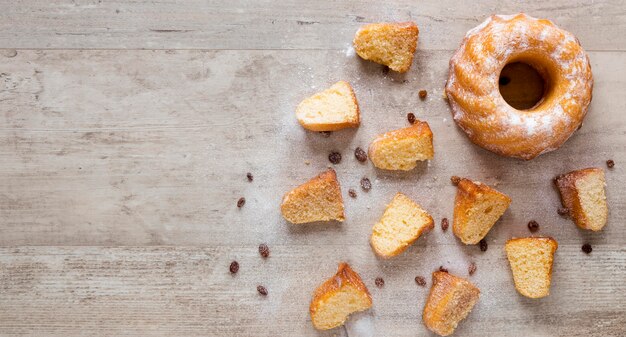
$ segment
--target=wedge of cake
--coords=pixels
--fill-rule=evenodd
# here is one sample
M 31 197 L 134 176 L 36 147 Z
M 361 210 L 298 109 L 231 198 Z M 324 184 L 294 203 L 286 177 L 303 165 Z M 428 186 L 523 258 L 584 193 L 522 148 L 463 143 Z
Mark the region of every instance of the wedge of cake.
M 281 212 L 284 218 L 291 223 L 298 224 L 319 221 L 329 221 L 333 220 L 344 221 L 344 206 L 339 183 L 334 170 L 329 169 L 305 183 L 288 192 L 283 198 L 281 206 Z
M 434 226 L 434 222 L 431 216 L 416 203 L 402 193 L 397 193 L 391 202 L 387 207 L 381 219 L 374 225 L 370 243 L 377 255 L 387 258 L 398 255 L 404 251 L 426 231 L 431 230 Z
M 303 100 L 296 108 L 296 116 L 300 124 L 306 129 L 314 131 L 333 131 L 351 127 L 358 127 L 360 122 L 360 115 L 359 108 L 356 97 L 352 88 L 348 82 L 343 81 L 339 81 L 329 88 Z
M 405 72 L 410 69 L 417 46 L 418 35 L 419 31 L 417 25 L 413 22 L 402 22 L 400 23 L 375 23 L 366 25 L 360 28 L 357 32 L 354 39 L 353 44 L 357 54 L 364 59 L 388 66 L 391 69 L 398 72 Z
M 476 244 L 486 236 L 489 231 L 506 210 L 511 203 L 511 199 L 506 195 L 486 185 L 479 182 L 474 182 L 468 179 L 461 178 L 458 184 L 454 207 L 453 232 L 464 244 Z
M 402 170 L 407 171 L 417 167 L 417 161 L 428 160 L 434 158 L 433 135 L 428 123 L 417 120 L 414 124 L 408 127 L 388 132 L 377 137 L 371 144 L 369 148 L 369 156 L 372 162 L 377 168 L 389 170 Z
M 560 192 L 563 207 L 567 208 L 573 220 L 580 228 L 598 231 L 604 227 L 608 218 L 608 208 L 606 200 L 605 187 L 606 183 L 603 169 L 598 168 L 589 168 L 570 172 L 559 176 L 555 178 L 555 182 Z
M 442 271 L 433 272 L 432 279 L 432 286 L 423 313 L 423 321 L 427 328 L 432 331 L 441 336 L 447 336 L 453 333 L 460 321 L 466 318 L 479 298 L 480 290 L 470 282 L 464 279 Z
M 508 240 L 505 246 L 505 250 L 510 264 L 516 288 L 519 293 L 530 298 L 541 298 L 549 295 L 554 254 L 558 246 L 557 242 L 553 238 L 535 237 L 530 237 L 526 238 L 519 238 Z
M 347 319 L 349 315 L 355 312 L 367 310 L 372 306 L 372 300 L 368 290 L 357 273 L 353 271 L 347 263 L 340 263 L 336 274 L 321 285 L 315 291 L 310 306 L 310 314 L 312 322 L 315 328 L 322 330 L 331 329 L 343 325 Z

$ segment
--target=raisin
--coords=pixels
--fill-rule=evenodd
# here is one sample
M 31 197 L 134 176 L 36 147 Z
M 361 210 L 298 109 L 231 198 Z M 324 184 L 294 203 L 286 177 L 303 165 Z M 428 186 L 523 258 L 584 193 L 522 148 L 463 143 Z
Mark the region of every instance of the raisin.
M 568 215 L 569 213 L 569 209 L 564 207 L 560 207 L 559 209 L 558 207 L 557 213 L 562 216 Z
M 328 157 L 329 161 L 333 164 L 339 164 L 341 161 L 341 154 L 337 152 L 331 152 Z
M 407 115 L 407 119 L 410 124 L 414 124 L 416 120 L 416 118 L 414 114 L 412 113 L 408 113 Z
M 613 168 L 615 164 L 613 160 L 610 159 L 606 161 L 606 164 L 608 168 Z
M 470 276 L 474 274 L 476 271 L 477 267 L 475 263 L 473 262 L 471 263 L 470 264 L 468 268 L 468 272 Z
M 378 277 L 375 279 L 375 283 L 378 288 L 383 287 L 385 282 L 384 283 L 384 279 L 380 277 Z
M 438 270 L 441 272 L 443 272 L 448 273 L 448 269 L 443 267 L 444 266 L 440 266 Z
M 423 100 L 427 97 L 427 91 L 425 90 L 420 90 L 418 94 L 420 99 Z
M 356 191 L 355 190 L 351 188 L 352 189 L 349 189 L 348 193 L 350 197 L 355 198 L 357 197 Z
M 252 182 L 254 178 L 253 177 L 253 176 L 249 171 L 246 175 L 247 178 L 249 182 Z
M 367 178 L 362 178 L 360 183 L 363 190 L 368 191 L 372 188 L 372 186 L 370 180 Z
M 239 271 L 239 263 L 237 261 L 233 261 L 233 263 L 232 261 L 229 268 L 230 272 L 230 273 L 235 274 Z
M 589 244 L 584 244 L 582 247 L 582 251 L 587 254 L 590 254 L 592 251 L 592 246 Z
M 531 232 L 537 232 L 539 229 L 539 224 L 534 220 L 530 220 L 532 221 L 528 222 L 528 228 L 530 231 Z
M 258 249 L 260 254 L 263 258 L 265 258 L 269 257 L 270 253 L 269 248 L 266 244 L 262 243 L 264 244 L 260 244 Z
M 368 158 L 366 152 L 362 149 L 359 147 L 358 146 L 355 150 L 355 155 L 356 159 L 360 162 L 365 162 L 367 159 Z
M 449 222 L 447 218 L 443 218 L 441 224 L 442 230 L 445 231 L 447 230 L 449 226 Z
M 484 252 L 487 251 L 488 247 L 488 244 L 486 240 L 485 239 L 481 239 L 479 243 L 480 247 L 480 250 Z
M 330 131 L 323 131 L 319 132 L 324 138 L 329 138 L 332 132 Z
M 426 286 L 426 281 L 424 277 L 420 276 L 416 276 L 415 278 L 415 282 L 420 286 L 422 287 Z
M 457 176 L 453 176 L 449 179 L 451 179 L 452 184 L 456 186 L 457 185 L 458 185 L 461 179 L 461 178 Z
M 246 201 L 244 197 L 241 197 L 237 202 L 237 207 L 240 208 L 244 206 Z
M 260 285 L 256 287 L 258 288 L 257 289 L 258 293 L 264 296 L 267 296 L 268 295 L 268 291 L 267 290 L 264 286 Z

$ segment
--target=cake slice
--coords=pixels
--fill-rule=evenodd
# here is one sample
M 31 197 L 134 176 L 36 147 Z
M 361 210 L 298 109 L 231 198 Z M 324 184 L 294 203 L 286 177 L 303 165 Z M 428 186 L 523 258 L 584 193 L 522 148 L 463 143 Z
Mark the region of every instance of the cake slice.
M 417 45 L 418 35 L 419 31 L 417 25 L 413 22 L 403 22 L 399 23 L 376 23 L 365 25 L 358 30 L 355 36 L 353 43 L 357 54 L 364 59 L 388 66 L 392 70 L 402 73 L 408 71 L 411 66 Z
M 305 183 L 288 192 L 283 198 L 281 206 L 281 212 L 284 218 L 290 222 L 296 224 L 319 221 L 344 220 L 344 206 L 339 183 L 334 170 L 329 169 Z
M 340 263 L 336 274 L 321 285 L 315 291 L 310 306 L 310 314 L 313 325 L 316 329 L 325 330 L 334 328 L 343 325 L 347 319 L 349 315 L 355 312 L 367 310 L 372 306 L 372 300 L 368 290 L 357 273 L 353 271 L 347 263 Z
M 453 215 L 453 232 L 464 244 L 476 244 L 486 236 L 489 231 L 506 210 L 511 203 L 511 199 L 506 195 L 486 185 L 479 182 L 474 182 L 468 179 L 461 178 L 458 184 Z
M 428 123 L 417 120 L 414 124 L 408 127 L 388 132 L 377 137 L 371 144 L 369 148 L 369 156 L 372 162 L 377 168 L 389 170 L 402 170 L 407 171 L 417 167 L 416 161 L 422 161 L 434 158 L 433 135 Z
M 509 239 L 504 247 L 510 264 L 516 288 L 519 293 L 530 298 L 541 298 L 549 295 L 554 254 L 558 246 L 557 242 L 553 238 L 534 237 Z
M 555 182 L 560 192 L 563 207 L 568 209 L 573 220 L 580 228 L 587 229 L 594 231 L 599 231 L 605 226 L 608 216 L 608 209 L 606 200 L 605 189 L 606 182 L 603 170 L 599 168 L 589 168 L 575 171 L 555 177 Z
M 314 131 L 333 131 L 351 127 L 358 127 L 360 122 L 360 115 L 359 108 L 356 97 L 350 84 L 344 81 L 339 81 L 329 88 L 303 100 L 296 108 L 296 116 L 300 124 L 306 129 Z
M 442 271 L 433 272 L 432 279 L 432 285 L 423 314 L 423 321 L 427 328 L 432 331 L 441 336 L 447 336 L 453 333 L 460 321 L 466 318 L 479 298 L 480 290 L 470 282 L 464 279 Z
M 404 251 L 426 231 L 431 230 L 434 226 L 434 222 L 431 216 L 418 205 L 402 193 L 397 193 L 391 202 L 387 207 L 382 217 L 374 226 L 370 242 L 377 255 L 387 258 L 398 255 Z

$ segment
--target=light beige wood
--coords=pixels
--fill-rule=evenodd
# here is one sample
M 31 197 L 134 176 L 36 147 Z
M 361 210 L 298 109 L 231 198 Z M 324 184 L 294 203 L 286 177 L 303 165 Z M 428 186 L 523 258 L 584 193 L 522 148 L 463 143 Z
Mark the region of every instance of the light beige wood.
M 384 21 L 415 21 L 420 29 L 418 48 L 422 50 L 448 50 L 457 48 L 466 31 L 479 24 L 490 14 L 512 14 L 522 11 L 534 16 L 548 18 L 574 33 L 588 50 L 626 50 L 626 24 L 623 19 L 626 9 L 622 0 L 598 0 L 592 1 L 572 0 L 532 1 L 525 2 L 492 0 L 486 1 L 432 0 L 422 1 L 405 0 L 383 1 L 375 0 L 353 1 L 312 1 L 290 0 L 279 1 L 213 0 L 172 0 L 155 2 L 150 0 L 116 1 L 76 0 L 29 0 L 16 2 L 5 2 L 0 8 L 0 45 L 9 48 L 59 48 L 122 49 L 133 48 L 156 49 L 346 49 L 359 26 L 366 23 Z
M 412 336 L 426 334 L 420 316 L 428 289 L 415 286 L 415 275 L 427 276 L 441 264 L 463 277 L 471 260 L 479 266 L 472 279 L 483 290 L 480 302 L 455 336 L 624 336 L 626 327 L 625 248 L 626 193 L 621 187 L 625 181 L 626 135 L 625 103 L 626 69 L 625 9 L 621 1 L 483 2 L 469 5 L 450 0 L 430 1 L 355 2 L 117 1 L 28 0 L 0 5 L 0 336 L 284 336 L 347 336 L 343 328 L 320 334 L 312 329 L 307 310 L 312 290 L 335 271 L 338 261 L 347 260 L 362 275 L 374 298 L 373 316 L 377 336 Z M 593 102 L 583 127 L 561 149 L 528 162 L 499 157 L 472 145 L 452 121 L 442 93 L 449 59 L 465 32 L 493 13 L 520 12 L 550 18 L 579 37 L 591 60 L 595 81 Z M 440 230 L 441 217 L 451 218 L 455 188 L 448 180 L 454 174 L 485 182 L 510 195 L 514 203 L 488 235 L 489 249 L 485 254 Z M 280 216 L 278 207 L 282 194 L 328 167 L 328 152 L 341 151 L 344 160 L 336 166 L 346 205 L 346 223 L 289 226 Z M 407 125 L 406 113 L 410 111 L 429 123 L 435 136 L 435 159 L 407 173 L 388 173 L 356 161 L 353 153 L 357 145 L 365 149 L 377 134 Z M 559 242 L 551 295 L 536 302 L 516 294 L 502 245 L 509 237 L 530 235 L 525 225 L 531 218 L 540 222 L 540 235 L 551 235 Z M 560 201 L 551 181 L 554 175 L 589 166 L 605 168 L 610 212 L 608 225 L 598 234 L 580 230 L 570 221 L 555 214 Z M 349 47 L 354 31 L 365 22 L 413 19 L 420 25 L 420 39 L 413 67 L 407 74 L 384 73 L 381 66 L 360 60 Z M 434 217 L 437 227 L 399 257 L 384 261 L 377 259 L 368 244 L 371 228 L 398 190 L 420 203 Z M 358 129 L 335 132 L 328 139 L 299 127 L 293 113 L 299 100 L 343 78 L 353 85 L 361 108 L 362 124 Z M 256 250 L 263 241 L 271 247 L 271 258 L 263 261 Z M 232 278 L 227 267 L 234 258 L 241 263 L 240 273 Z M 359 188 L 360 178 L 370 177 L 374 188 L 366 193 Z M 271 294 L 261 299 L 254 289 L 261 282 Z M 383 289 L 375 288 L 373 280 L 380 275 L 387 281 Z M 579 248 L 588 241 L 594 253 L 585 256 Z M 428 89 L 428 99 L 420 101 L 416 92 Z M 237 210 L 236 201 L 244 195 L 248 202 Z M 615 159 L 616 168 L 606 169 L 605 160 Z M 347 195 L 349 187 L 358 191 L 356 200 Z M 246 182 L 246 172 L 254 173 L 254 182 Z

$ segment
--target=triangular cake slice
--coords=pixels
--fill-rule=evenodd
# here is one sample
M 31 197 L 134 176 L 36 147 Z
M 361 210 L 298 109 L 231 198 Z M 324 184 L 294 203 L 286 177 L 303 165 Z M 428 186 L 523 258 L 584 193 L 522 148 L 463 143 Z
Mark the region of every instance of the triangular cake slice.
M 398 255 L 404 251 L 426 231 L 431 230 L 434 226 L 434 222 L 431 216 L 416 203 L 402 193 L 397 193 L 391 202 L 387 207 L 382 217 L 374 226 L 370 242 L 374 250 L 379 256 L 387 258 Z
M 462 178 L 458 184 L 454 207 L 453 232 L 464 244 L 476 244 L 485 237 L 496 222 L 504 213 L 512 201 L 508 196 L 480 182 L 474 182 L 468 179 Z
M 313 298 L 310 304 L 310 314 L 312 322 L 315 328 L 322 330 L 331 329 L 343 325 L 347 319 L 349 315 L 355 312 L 367 310 L 372 306 L 372 300 L 368 290 L 357 273 L 353 271 L 347 263 L 340 263 L 336 274 L 318 287 L 314 293 Z
M 464 279 L 442 271 L 433 272 L 432 281 L 432 286 L 423 313 L 423 321 L 427 328 L 432 331 L 441 336 L 447 336 L 453 333 L 459 323 L 468 316 L 473 307 L 479 299 L 480 291 L 477 287 L 470 282 Z
M 414 124 L 408 127 L 388 132 L 377 137 L 371 144 L 369 148 L 369 156 L 372 162 L 377 168 L 389 170 L 400 170 L 407 171 L 417 167 L 417 161 L 428 160 L 434 158 L 433 137 L 432 132 L 427 122 L 417 120 Z
M 504 247 L 509 261 L 517 291 L 524 296 L 531 298 L 541 298 L 549 295 L 554 254 L 558 246 L 557 242 L 553 238 L 535 237 L 509 239 Z
M 562 203 L 564 207 L 568 209 L 573 220 L 580 228 L 598 231 L 604 227 L 608 218 L 608 208 L 606 200 L 605 187 L 606 183 L 603 169 L 598 168 L 589 168 L 575 171 L 555 177 L 555 182 L 560 192 Z
M 283 198 L 281 206 L 281 212 L 284 218 L 290 222 L 296 224 L 319 221 L 344 220 L 344 206 L 339 183 L 334 170 L 329 169 L 305 183 L 288 192 Z
M 358 127 L 360 122 L 360 115 L 359 108 L 356 97 L 352 88 L 348 82 L 343 81 L 339 81 L 329 88 L 303 100 L 296 108 L 296 116 L 300 124 L 306 129 L 314 131 L 333 131 L 351 127 Z
M 413 22 L 402 22 L 398 23 L 375 23 L 366 25 L 360 28 L 355 35 L 353 43 L 356 53 L 364 59 L 388 66 L 392 70 L 402 73 L 408 71 L 411 66 L 417 45 L 418 35 L 419 31 L 417 25 Z

